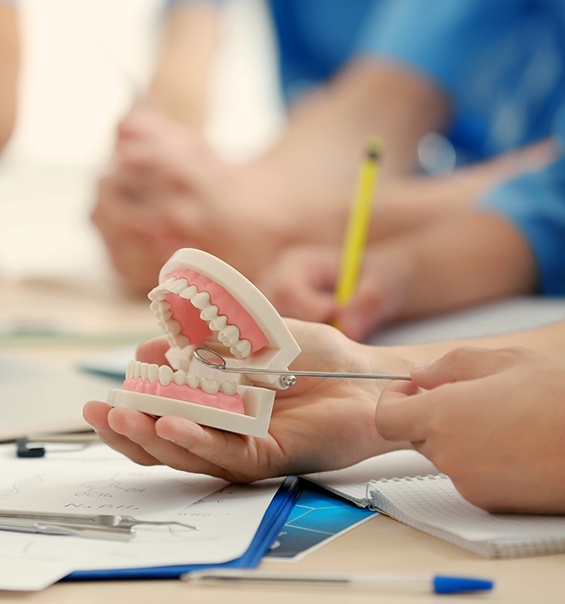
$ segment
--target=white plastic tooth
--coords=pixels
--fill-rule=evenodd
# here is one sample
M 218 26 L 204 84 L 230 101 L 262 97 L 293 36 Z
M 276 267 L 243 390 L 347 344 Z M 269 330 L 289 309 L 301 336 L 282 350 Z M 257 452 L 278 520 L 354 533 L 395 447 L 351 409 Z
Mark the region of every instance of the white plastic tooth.
M 188 281 L 185 279 L 179 279 L 171 283 L 166 286 L 167 290 L 174 293 L 179 294 L 188 287 Z
M 252 346 L 250 341 L 245 339 L 240 341 L 237 346 L 242 354 L 244 358 L 246 358 L 250 355 L 252 350 Z
M 174 345 L 181 349 L 185 348 L 185 347 L 190 345 L 190 341 L 189 338 L 183 335 L 180 334 L 176 336 L 174 340 L 175 344 Z
M 233 325 L 227 325 L 221 330 L 220 334 L 225 338 L 227 342 L 226 346 L 231 346 L 235 345 L 239 341 L 239 337 L 240 333 L 238 328 Z
M 150 366 L 146 363 L 141 363 L 141 379 L 144 381 L 148 379 L 148 368 Z
M 181 325 L 178 321 L 174 320 L 170 320 L 166 322 L 166 328 L 169 334 L 173 336 L 174 337 L 179 335 L 182 329 Z
M 165 300 L 169 293 L 168 291 L 161 286 L 158 286 L 152 290 L 148 295 L 148 298 L 153 301 L 157 301 L 157 302 Z
M 175 347 L 176 345 L 176 339 L 169 335 L 166 335 L 166 340 L 171 347 Z
M 141 367 L 142 363 L 138 361 L 135 361 L 134 366 L 134 379 L 140 378 L 141 376 Z
M 164 289 L 167 289 L 168 286 L 175 282 L 176 282 L 177 279 L 174 277 L 172 277 L 168 279 L 160 284 L 160 287 Z
M 162 385 L 167 386 L 169 385 L 172 379 L 173 375 L 173 370 L 168 365 L 164 365 L 159 368 L 159 380 Z
M 194 295 L 198 293 L 198 289 L 194 286 L 190 286 L 185 289 L 179 293 L 179 296 L 185 299 L 189 299 L 190 300 Z
M 200 314 L 200 318 L 208 322 L 209 322 L 216 318 L 217 316 L 218 311 L 218 307 L 214 305 L 208 305 L 208 306 L 204 308 Z
M 202 378 L 200 381 L 200 387 L 205 393 L 210 394 L 217 394 L 219 387 L 219 381 L 213 380 L 206 378 Z
M 220 381 L 219 386 L 219 391 L 227 395 L 234 395 L 237 391 L 237 385 L 235 382 L 225 381 Z
M 192 297 L 191 302 L 197 309 L 202 310 L 210 304 L 210 295 L 206 292 L 200 292 Z
M 131 360 L 130 360 L 127 366 L 126 371 L 126 379 L 132 379 L 134 376 L 134 367 L 135 361 Z
M 174 384 L 176 384 L 180 386 L 185 384 L 187 375 L 184 371 L 180 370 L 173 372 L 172 380 L 176 383 Z
M 230 351 L 236 358 L 240 359 L 244 359 L 248 357 L 251 352 L 251 344 L 249 340 L 244 339 L 239 341 L 236 345 L 231 347 Z
M 223 329 L 226 325 L 227 323 L 227 317 L 223 315 L 220 315 L 214 319 L 209 323 L 209 327 L 214 331 L 219 331 Z
M 172 305 L 165 301 L 153 301 L 150 306 L 150 308 L 153 312 L 153 313 L 157 318 L 161 318 L 162 316 L 166 316 L 170 311 Z
M 218 334 L 218 339 L 224 346 L 228 347 L 230 346 L 228 338 L 224 335 L 222 331 L 221 330 Z
M 166 311 L 161 314 L 161 319 L 166 322 L 167 321 L 168 321 L 172 318 L 173 314 L 172 311 Z
M 199 387 L 200 383 L 200 380 L 197 376 L 192 374 L 188 374 L 186 378 L 186 382 L 189 387 L 194 389 Z
M 159 380 L 159 366 L 156 364 L 149 364 L 148 367 L 148 379 L 152 384 Z

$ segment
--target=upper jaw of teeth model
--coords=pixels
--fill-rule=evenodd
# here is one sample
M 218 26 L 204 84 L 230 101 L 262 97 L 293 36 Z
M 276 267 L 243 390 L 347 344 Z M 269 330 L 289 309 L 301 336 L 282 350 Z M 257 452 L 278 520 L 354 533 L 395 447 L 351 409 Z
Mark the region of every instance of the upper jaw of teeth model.
M 108 401 L 111 406 L 132 408 L 156 416 L 173 415 L 183 417 L 205 425 L 228 431 L 264 438 L 267 434 L 275 396 L 275 389 L 285 388 L 276 371 L 288 371 L 288 365 L 300 354 L 300 348 L 277 311 L 257 288 L 234 268 L 214 256 L 197 249 L 182 249 L 177 251 L 161 269 L 158 286 L 149 293 L 151 307 L 171 347 L 166 355 L 170 365 L 161 366 L 133 361 L 129 364 L 122 390 L 110 390 Z M 228 360 L 230 366 L 262 369 L 274 372 L 268 375 L 246 374 L 230 374 L 204 365 L 192 356 L 197 347 L 205 347 L 215 351 Z

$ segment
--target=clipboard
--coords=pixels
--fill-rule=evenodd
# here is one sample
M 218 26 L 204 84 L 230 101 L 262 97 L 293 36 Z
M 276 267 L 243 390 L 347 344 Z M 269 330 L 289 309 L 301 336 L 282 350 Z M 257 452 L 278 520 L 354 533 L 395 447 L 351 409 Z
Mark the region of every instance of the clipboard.
M 177 579 L 183 574 L 195 570 L 202 570 L 208 568 L 256 568 L 263 557 L 273 544 L 292 511 L 299 494 L 299 481 L 297 477 L 286 477 L 270 504 L 247 551 L 239 558 L 221 564 L 205 565 L 181 565 L 145 568 L 73 571 L 61 581 L 121 580 L 130 579 Z

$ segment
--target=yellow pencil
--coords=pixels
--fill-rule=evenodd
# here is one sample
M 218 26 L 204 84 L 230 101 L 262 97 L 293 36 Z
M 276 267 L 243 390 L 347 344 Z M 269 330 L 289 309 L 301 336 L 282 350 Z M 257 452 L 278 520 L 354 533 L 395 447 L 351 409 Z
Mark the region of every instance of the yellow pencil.
M 339 277 L 335 294 L 337 303 L 340 308 L 344 308 L 349 303 L 355 292 L 367 236 L 371 215 L 373 196 L 378 176 L 383 145 L 379 139 L 373 137 L 369 142 L 367 152 L 359 171 L 356 193 L 353 205 L 350 213 L 342 252 Z

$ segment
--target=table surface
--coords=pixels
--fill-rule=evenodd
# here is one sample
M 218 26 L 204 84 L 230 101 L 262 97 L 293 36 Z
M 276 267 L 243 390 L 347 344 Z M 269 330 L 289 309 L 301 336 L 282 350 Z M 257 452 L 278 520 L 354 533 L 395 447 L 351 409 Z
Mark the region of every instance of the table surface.
M 397 522 L 380 514 L 295 563 L 270 561 L 262 563 L 261 568 L 274 571 L 375 572 L 435 573 L 467 575 L 491 578 L 497 583 L 492 594 L 441 597 L 454 602 L 481 599 L 496 602 L 563 602 L 565 598 L 565 554 L 515 559 L 489 560 Z M 145 301 L 131 301 L 100 291 L 63 287 L 59 283 L 3 280 L 0 284 L 0 316 L 3 322 L 0 337 L 5 348 L 14 349 L 58 366 L 75 366 L 82 359 L 117 343 L 134 342 L 156 332 L 154 319 Z M 419 594 L 357 592 L 319 588 L 241 587 L 228 589 L 219 587 L 194 587 L 179 580 L 58 583 L 40 592 L 0 592 L 0 601 L 61 604 L 130 601 L 135 598 L 136 604 L 159 602 L 238 602 L 259 603 L 268 599 L 273 604 L 297 597 L 310 603 L 355 602 L 384 601 L 398 603 L 436 601 L 438 596 Z M 525 325 L 550 320 L 540 300 L 539 313 L 529 300 L 523 319 Z M 45 324 L 63 327 L 61 333 L 41 330 Z M 72 335 L 64 334 L 69 325 L 75 330 Z M 480 321 L 484 320 L 487 309 L 480 313 Z M 501 313 L 500 305 L 492 312 Z M 402 338 L 410 337 L 403 331 Z

